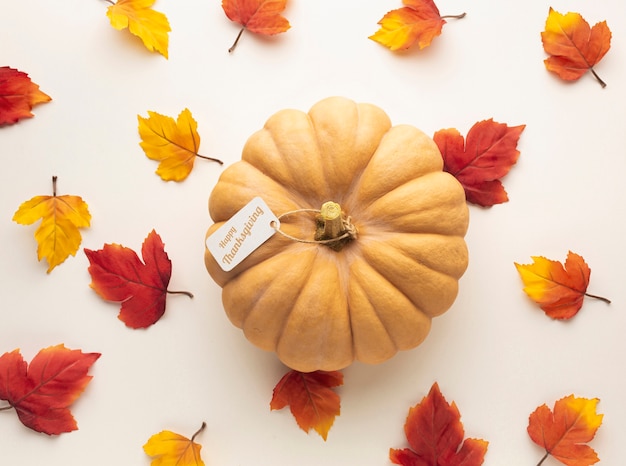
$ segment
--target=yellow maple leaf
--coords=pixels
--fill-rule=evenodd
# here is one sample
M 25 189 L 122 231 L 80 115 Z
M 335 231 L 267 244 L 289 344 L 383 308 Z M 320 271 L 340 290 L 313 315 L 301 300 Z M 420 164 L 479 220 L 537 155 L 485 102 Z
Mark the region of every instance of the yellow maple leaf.
M 169 22 L 167 18 L 163 13 L 156 11 L 151 8 L 156 0 L 119 0 L 108 7 L 107 14 L 113 27 L 119 30 L 128 28 L 131 33 L 141 39 L 148 50 L 160 52 L 165 58 L 168 58 L 168 49 L 169 39 L 168 34 L 171 30 Z
M 149 118 L 144 118 L 138 115 L 138 129 L 142 141 L 140 145 L 148 158 L 160 162 L 156 172 L 164 181 L 182 181 L 189 175 L 193 168 L 195 158 L 198 157 L 214 161 L 222 164 L 222 161 L 197 154 L 200 143 L 200 137 L 197 131 L 197 124 L 189 110 L 185 108 L 178 116 L 177 120 L 152 111 L 148 111 Z
M 57 196 L 56 191 L 56 176 L 53 176 L 53 196 L 45 195 L 36 196 L 20 205 L 13 217 L 14 222 L 24 225 L 29 225 L 41 219 L 41 223 L 34 233 L 35 238 L 38 244 L 38 259 L 46 258 L 49 267 L 47 271 L 49 273 L 58 265 L 65 261 L 69 255 L 74 256 L 80 245 L 82 240 L 79 228 L 89 227 L 91 218 L 87 204 L 78 196 L 69 195 Z
M 153 435 L 143 447 L 144 450 L 147 455 L 154 458 L 151 463 L 151 466 L 204 466 L 205 464 L 201 458 L 200 451 L 202 446 L 194 442 L 196 436 L 207 426 L 204 422 L 199 430 L 189 439 L 179 434 L 166 430 L 162 431 L 157 434 Z

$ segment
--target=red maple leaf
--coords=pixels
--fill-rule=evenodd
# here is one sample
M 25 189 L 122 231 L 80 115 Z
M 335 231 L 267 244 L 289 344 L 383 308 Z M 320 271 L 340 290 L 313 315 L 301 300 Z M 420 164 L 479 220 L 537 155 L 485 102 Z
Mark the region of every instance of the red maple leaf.
M 336 416 L 340 415 L 340 398 L 331 388 L 343 385 L 343 374 L 338 371 L 317 371 L 305 373 L 290 369 L 281 379 L 275 387 L 270 405 L 271 410 L 277 410 L 289 406 L 292 414 L 301 429 L 307 432 L 312 428 L 325 440 Z
M 463 185 L 468 202 L 480 205 L 485 207 L 508 201 L 508 196 L 499 179 L 506 175 L 517 160 L 520 154 L 517 148 L 517 143 L 525 125 L 510 127 L 505 124 L 495 122 L 490 119 L 475 123 L 467 134 L 466 140 L 456 129 L 444 129 L 436 132 L 433 138 L 437 144 L 444 160 L 444 170 L 452 174 Z
M 0 125 L 12 124 L 23 118 L 29 118 L 33 116 L 31 110 L 34 105 L 50 101 L 51 98 L 40 90 L 38 85 L 32 82 L 26 73 L 20 71 L 3 65 L 0 69 Z
M 87 373 L 92 364 L 100 357 L 100 353 L 83 353 L 79 350 L 70 350 L 61 344 L 43 349 L 35 356 L 28 366 L 18 349 L 0 356 L 0 399 L 6 401 L 10 404 L 0 410 L 14 408 L 21 422 L 26 426 L 36 431 L 52 435 L 77 430 L 77 424 L 69 409 L 72 404 L 82 393 L 92 377 Z
M 420 403 L 409 410 L 405 425 L 405 433 L 411 449 L 390 449 L 390 458 L 393 463 L 408 466 L 482 466 L 489 442 L 478 439 L 465 439 L 463 426 L 460 420 L 460 413 L 455 403 L 449 404 L 441 394 L 438 384 L 434 383 L 429 393 Z
M 168 291 L 168 287 L 171 275 L 171 262 L 167 254 L 164 250 L 164 245 L 159 235 L 153 229 L 142 244 L 142 253 L 143 263 L 132 249 L 116 244 L 105 244 L 103 249 L 96 251 L 85 249 L 90 265 L 88 269 L 92 278 L 91 287 L 105 300 L 122 303 L 118 318 L 131 328 L 145 328 L 157 322 L 165 312 L 167 293 L 185 294 L 192 297 L 191 293 L 179 291 Z

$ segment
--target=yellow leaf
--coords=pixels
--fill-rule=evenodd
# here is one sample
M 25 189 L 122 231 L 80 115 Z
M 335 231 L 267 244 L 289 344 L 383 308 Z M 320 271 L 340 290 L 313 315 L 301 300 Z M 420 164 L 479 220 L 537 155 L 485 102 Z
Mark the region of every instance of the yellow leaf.
M 182 181 L 189 175 L 193 168 L 195 156 L 222 163 L 219 160 L 197 154 L 201 138 L 197 132 L 197 124 L 189 110 L 185 108 L 179 115 L 176 121 L 171 117 L 148 111 L 149 118 L 144 118 L 138 115 L 138 129 L 142 141 L 140 145 L 148 158 L 160 162 L 156 172 L 164 181 Z
M 128 28 L 131 33 L 141 39 L 148 50 L 160 52 L 165 58 L 168 58 L 168 45 L 169 39 L 168 34 L 171 30 L 167 17 L 163 13 L 150 9 L 156 0 L 118 0 L 116 3 L 108 7 L 107 14 L 113 27 L 119 30 Z
M 151 463 L 151 466 L 205 466 L 200 454 L 202 446 L 194 442 L 195 437 L 205 428 L 206 424 L 204 422 L 200 429 L 189 439 L 179 434 L 166 430 L 152 436 L 143 447 L 146 454 L 154 458 Z
M 70 255 L 74 256 L 80 245 L 82 240 L 79 228 L 90 226 L 91 217 L 86 203 L 78 196 L 66 195 L 56 196 L 56 177 L 53 177 L 53 196 L 36 196 L 20 205 L 13 217 L 14 222 L 24 225 L 29 225 L 41 219 L 41 223 L 36 230 L 34 235 L 38 245 L 38 259 L 46 258 L 49 266 L 47 273 L 63 262 Z

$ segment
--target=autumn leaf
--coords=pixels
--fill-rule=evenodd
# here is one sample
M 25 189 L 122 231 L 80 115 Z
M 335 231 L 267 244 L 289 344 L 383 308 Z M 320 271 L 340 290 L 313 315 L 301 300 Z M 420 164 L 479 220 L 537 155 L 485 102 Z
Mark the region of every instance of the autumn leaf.
M 591 27 L 585 19 L 578 13 L 570 12 L 564 15 L 550 8 L 544 31 L 541 34 L 544 50 L 550 57 L 543 61 L 548 70 L 557 74 L 560 78 L 570 81 L 577 80 L 589 70 L 604 88 L 607 84 L 599 77 L 593 68 L 604 56 L 610 48 L 611 32 L 605 20 Z
M 587 293 L 591 270 L 581 255 L 569 251 L 565 264 L 539 256 L 532 256 L 533 264 L 525 265 L 514 263 L 525 286 L 524 290 L 527 295 L 540 306 L 548 316 L 554 319 L 569 319 L 576 315 L 581 308 L 585 296 L 601 300 L 610 303 L 608 299 Z
M 438 146 L 444 160 L 444 170 L 452 174 L 463 186 L 465 190 L 467 201 L 484 207 L 488 207 L 508 201 L 508 196 L 500 180 L 504 176 L 508 173 L 517 160 L 520 154 L 517 148 L 517 143 L 525 125 L 510 127 L 503 123 L 498 123 L 491 119 L 478 122 L 470 128 L 465 141 L 457 129 L 444 129 L 436 132 L 433 138 Z
M 442 28 L 448 18 L 462 19 L 466 14 L 441 16 L 438 9 L 433 0 L 403 0 L 404 7 L 390 11 L 377 23 L 382 27 L 368 38 L 388 47 L 392 51 L 408 49 L 416 43 L 420 49 L 429 46 L 434 38 L 441 34 Z
M 291 27 L 287 19 L 281 15 L 286 6 L 287 0 L 222 0 L 222 7 L 228 19 L 241 25 L 242 26 L 233 44 L 228 51 L 233 52 L 244 30 L 263 35 L 274 35 L 285 32 Z
M 42 103 L 50 101 L 51 97 L 41 91 L 38 85 L 31 81 L 27 73 L 3 65 L 0 69 L 0 125 L 13 124 L 24 118 L 29 118 L 34 116 L 31 112 L 33 106 Z
M 53 175 L 53 196 L 45 195 L 36 196 L 20 205 L 12 218 L 16 223 L 29 226 L 41 218 L 41 222 L 34 235 L 38 245 L 38 261 L 45 257 L 49 266 L 47 272 L 49 273 L 58 265 L 65 261 L 69 255 L 74 256 L 80 245 L 82 240 L 79 228 L 89 227 L 91 218 L 87 205 L 80 196 L 68 195 L 56 196 L 56 185 L 57 177 Z
M 340 415 L 340 398 L 331 388 L 343 385 L 343 374 L 338 371 L 316 371 L 307 373 L 291 370 L 284 375 L 275 387 L 270 405 L 270 410 L 278 410 L 288 406 L 299 427 L 307 433 L 312 427 L 325 441 L 336 416 Z
M 449 404 L 443 396 L 437 383 L 434 383 L 426 397 L 417 405 L 410 408 L 404 428 L 407 440 L 411 448 L 399 449 L 390 449 L 390 459 L 392 463 L 407 466 L 475 466 L 482 465 L 488 446 L 488 442 L 478 439 L 464 439 L 464 430 L 460 418 L 460 413 L 455 403 Z
M 138 129 L 142 141 L 140 145 L 148 158 L 160 162 L 156 172 L 164 181 L 181 181 L 187 178 L 193 168 L 195 158 L 199 157 L 222 164 L 223 162 L 217 159 L 204 156 L 197 153 L 200 143 L 200 137 L 197 131 L 197 123 L 189 110 L 185 108 L 178 116 L 176 121 L 171 117 L 148 111 L 149 118 L 144 118 L 138 115 Z
M 39 432 L 54 435 L 77 430 L 77 424 L 69 408 L 83 392 L 92 377 L 86 374 L 94 362 L 100 357 L 100 353 L 84 353 L 79 350 L 71 350 L 62 344 L 41 349 L 28 366 L 18 349 L 0 356 L 0 400 L 8 401 L 8 406 L 0 407 L 0 411 L 14 408 L 21 422 L 27 427 Z
M 189 439 L 181 435 L 168 430 L 164 430 L 152 436 L 143 447 L 144 450 L 147 455 L 154 458 L 151 463 L 151 466 L 205 466 L 199 450 L 203 447 L 195 442 L 196 436 L 205 429 L 206 423 L 203 422 L 199 430 Z
M 593 439 L 603 420 L 603 414 L 596 414 L 596 407 L 599 399 L 595 398 L 591 399 L 579 398 L 570 395 L 555 402 L 553 411 L 545 404 L 536 409 L 529 417 L 528 434 L 535 443 L 545 449 L 546 453 L 537 466 L 541 465 L 550 455 L 567 466 L 588 466 L 597 463 L 599 459 L 596 452 L 586 444 Z
M 111 24 L 115 29 L 122 30 L 127 28 L 134 35 L 138 37 L 142 40 L 145 47 L 152 52 L 155 51 L 168 58 L 168 52 L 169 38 L 168 34 L 171 30 L 169 22 L 166 16 L 162 13 L 151 9 L 156 0 L 118 0 L 114 4 L 112 0 L 107 0 L 113 4 L 107 8 L 107 15 Z
M 104 300 L 122 303 L 118 318 L 131 328 L 145 328 L 157 322 L 165 312 L 167 294 L 185 294 L 192 298 L 191 293 L 180 291 L 171 291 L 167 289 L 171 275 L 171 262 L 166 252 L 160 236 L 153 229 L 146 238 L 142 246 L 143 263 L 132 249 L 116 244 L 105 244 L 102 250 L 84 249 L 90 264 L 88 270 L 92 278 L 91 286 Z

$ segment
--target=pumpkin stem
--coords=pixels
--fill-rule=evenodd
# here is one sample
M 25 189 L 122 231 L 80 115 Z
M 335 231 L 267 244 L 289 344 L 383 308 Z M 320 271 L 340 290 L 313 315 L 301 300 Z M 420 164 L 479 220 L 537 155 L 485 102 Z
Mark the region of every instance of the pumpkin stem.
M 314 237 L 316 241 L 322 241 L 331 240 L 337 238 L 337 241 L 330 241 L 324 244 L 336 251 L 341 250 L 346 243 L 356 238 L 357 232 L 356 228 L 351 222 L 350 218 L 344 217 L 341 207 L 337 202 L 329 201 L 323 204 L 320 210 L 320 214 L 317 219 L 317 223 L 316 232 Z

